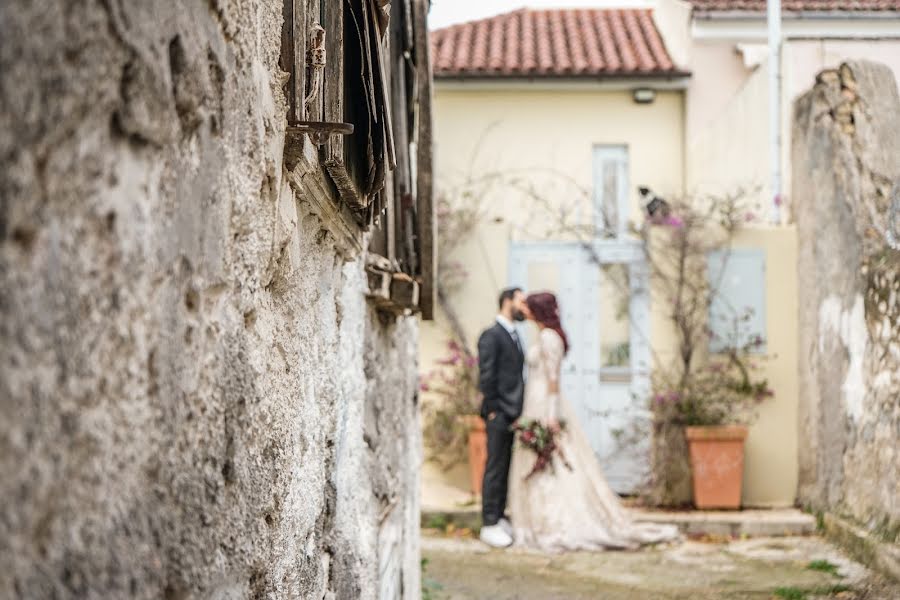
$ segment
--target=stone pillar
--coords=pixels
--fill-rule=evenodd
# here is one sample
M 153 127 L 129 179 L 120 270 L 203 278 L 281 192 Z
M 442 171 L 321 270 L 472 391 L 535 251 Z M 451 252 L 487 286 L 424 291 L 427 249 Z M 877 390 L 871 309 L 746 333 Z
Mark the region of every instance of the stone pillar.
M 892 71 L 885 66 L 868 62 L 851 62 L 820 74 L 813 88 L 795 102 L 793 120 L 793 193 L 799 237 L 800 343 L 800 502 L 817 509 L 847 515 L 874 530 L 896 537 L 900 523 L 900 253 L 890 247 L 891 203 L 900 203 L 895 186 L 900 179 L 900 101 Z

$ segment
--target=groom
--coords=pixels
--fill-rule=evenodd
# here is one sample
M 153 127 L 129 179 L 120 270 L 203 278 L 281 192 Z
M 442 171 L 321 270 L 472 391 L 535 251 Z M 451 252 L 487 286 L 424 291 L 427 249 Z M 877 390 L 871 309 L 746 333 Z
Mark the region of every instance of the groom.
M 508 479 L 514 436 L 510 428 L 514 421 L 521 415 L 524 398 L 524 347 L 513 323 L 525 320 L 525 295 L 520 288 L 508 288 L 501 293 L 499 299 L 499 311 L 495 324 L 483 332 L 478 341 L 479 369 L 479 387 L 483 397 L 481 416 L 486 421 L 487 441 L 487 460 L 482 489 L 482 514 L 483 522 L 479 539 L 492 547 L 507 547 L 513 543 L 511 524 L 504 514 L 507 501 Z

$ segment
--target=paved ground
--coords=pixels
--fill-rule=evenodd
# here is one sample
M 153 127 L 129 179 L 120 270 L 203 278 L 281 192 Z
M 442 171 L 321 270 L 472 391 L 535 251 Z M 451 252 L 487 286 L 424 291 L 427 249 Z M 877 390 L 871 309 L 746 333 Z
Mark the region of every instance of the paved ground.
M 432 600 L 482 599 L 503 600 L 593 599 L 614 600 L 761 600 L 765 599 L 808 600 L 829 598 L 845 600 L 900 600 L 900 586 L 883 581 L 818 537 L 759 538 L 733 541 L 691 541 L 634 552 L 580 553 L 550 556 L 516 550 L 492 551 L 471 538 L 425 535 L 422 542 L 422 554 L 425 561 L 424 598 Z

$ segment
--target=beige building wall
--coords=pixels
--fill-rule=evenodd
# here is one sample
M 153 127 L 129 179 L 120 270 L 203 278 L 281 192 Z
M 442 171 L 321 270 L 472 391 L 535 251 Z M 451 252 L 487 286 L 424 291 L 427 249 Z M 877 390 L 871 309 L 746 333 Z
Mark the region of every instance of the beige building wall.
M 739 46 L 741 40 L 694 40 L 689 46 L 689 65 L 692 75 L 686 95 L 686 186 L 689 193 L 730 193 L 737 189 L 754 190 L 762 210 L 767 209 L 770 197 L 768 64 L 765 49 L 758 40 L 749 44 L 750 67 L 746 64 Z M 821 70 L 837 67 L 848 59 L 866 59 L 885 63 L 900 76 L 900 40 L 789 40 L 784 43 L 782 61 L 782 155 L 783 177 L 782 194 L 790 209 L 791 169 L 789 150 L 791 142 L 790 106 Z M 761 64 L 754 67 L 752 53 L 762 60 Z M 793 217 L 788 214 L 784 216 L 791 222 Z
M 737 238 L 735 244 L 736 248 L 756 248 L 764 250 L 766 267 L 766 344 L 768 359 L 764 361 L 762 375 L 767 378 L 775 394 L 773 398 L 762 403 L 759 408 L 759 418 L 751 428 L 746 444 L 743 503 L 748 506 L 793 506 L 796 497 L 798 472 L 798 341 L 797 236 L 795 226 L 759 227 L 745 229 Z
M 683 187 L 683 104 L 681 91 L 660 91 L 652 104 L 635 104 L 630 89 L 608 89 L 595 84 L 487 86 L 474 88 L 438 83 L 435 101 L 436 176 L 444 191 L 466 178 L 495 173 L 535 182 L 547 197 L 564 204 L 577 198 L 576 185 L 589 192 L 592 184 L 592 150 L 595 145 L 628 145 L 631 160 L 629 176 L 633 207 L 637 207 L 636 185 L 648 185 L 661 194 L 681 194 Z M 512 224 L 522 226 L 541 215 L 528 210 L 519 196 L 498 190 L 490 199 Z

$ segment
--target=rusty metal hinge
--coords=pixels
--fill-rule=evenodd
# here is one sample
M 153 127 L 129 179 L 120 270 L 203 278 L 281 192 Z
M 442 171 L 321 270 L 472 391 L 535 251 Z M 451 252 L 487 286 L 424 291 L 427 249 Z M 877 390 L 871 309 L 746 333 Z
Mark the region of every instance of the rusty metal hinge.
M 304 100 L 304 114 L 308 114 L 313 103 L 317 97 L 323 84 L 322 74 L 327 63 L 327 59 L 325 42 L 326 38 L 326 30 L 317 23 L 312 26 L 310 47 L 307 54 L 307 66 L 311 71 L 311 82 L 306 96 Z M 299 133 L 308 135 L 314 144 L 321 145 L 325 143 L 334 135 L 351 135 L 354 130 L 353 124 L 340 122 L 308 121 L 298 121 L 288 125 L 288 133 Z

